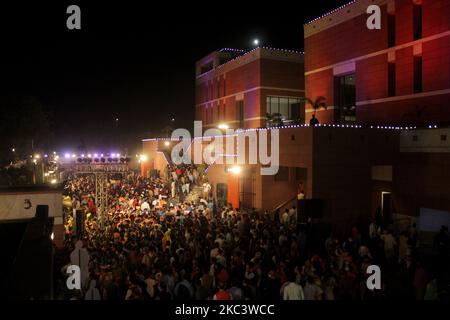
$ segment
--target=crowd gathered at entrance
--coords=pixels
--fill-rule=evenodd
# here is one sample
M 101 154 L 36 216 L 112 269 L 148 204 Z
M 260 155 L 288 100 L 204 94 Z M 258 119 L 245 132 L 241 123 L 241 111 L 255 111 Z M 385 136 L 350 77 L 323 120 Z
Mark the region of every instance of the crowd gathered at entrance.
M 206 180 L 202 172 L 193 166 L 170 167 L 161 175 L 156 173 L 147 178 L 131 173 L 124 177 L 109 181 L 108 189 L 109 205 L 106 213 L 105 226 L 100 229 L 95 199 L 95 185 L 93 177 L 80 175 L 71 177 L 67 183 L 65 193 L 67 204 L 65 246 L 56 253 L 55 279 L 60 299 L 111 300 L 253 300 L 258 299 L 274 301 L 295 300 L 448 299 L 448 266 L 449 238 L 448 229 L 443 228 L 436 242 L 436 253 L 426 261 L 417 252 L 419 240 L 415 226 L 398 234 L 382 221 L 373 220 L 370 225 L 355 225 L 345 237 L 336 233 L 320 233 L 312 223 L 298 224 L 295 208 L 276 214 L 254 210 L 242 211 L 230 206 L 218 207 L 209 191 L 196 201 L 182 201 L 194 186 L 204 186 Z M 66 286 L 66 268 L 80 255 L 84 256 L 82 268 L 82 289 L 69 291 Z M 368 290 L 366 285 L 368 265 L 379 265 L 382 271 L 382 290 Z M 84 213 L 84 226 L 76 230 L 73 209 Z M 180 201 L 171 201 L 178 196 Z

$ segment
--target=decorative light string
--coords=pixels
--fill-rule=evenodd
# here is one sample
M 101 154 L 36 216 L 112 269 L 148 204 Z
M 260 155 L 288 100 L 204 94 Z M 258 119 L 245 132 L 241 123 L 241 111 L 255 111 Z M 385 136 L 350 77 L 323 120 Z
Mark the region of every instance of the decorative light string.
M 232 52 L 244 52 L 246 51 L 242 49 L 228 48 L 223 48 L 218 51 L 220 52 L 225 52 L 223 51 Z
M 337 8 L 310 21 L 304 24 L 306 25 L 310 24 L 314 22 L 330 15 L 338 11 L 339 11 L 344 8 L 357 2 L 354 0 L 350 2 Z
M 240 52 L 246 52 L 218 66 L 214 69 L 212 69 L 201 74 L 198 76 L 203 76 L 221 68 L 225 66 L 230 63 L 243 58 L 247 55 L 259 49 L 260 50 L 261 49 L 273 51 L 277 51 L 285 53 L 299 54 L 304 55 L 304 52 L 292 50 L 284 49 L 280 49 L 268 47 L 257 47 L 247 52 L 244 51 L 246 50 L 239 51 L 239 49 L 232 49 L 230 50 L 235 50 Z M 222 51 L 223 49 L 219 50 Z
M 417 129 L 417 126 L 388 126 L 380 125 L 376 126 L 372 125 L 371 126 L 367 126 L 348 124 L 319 124 L 313 127 L 318 128 L 336 128 L 359 129 L 388 130 L 413 130 Z M 244 133 L 262 131 L 268 131 L 276 129 L 284 129 L 307 128 L 311 126 L 308 124 L 303 124 L 299 125 L 293 125 L 264 128 L 238 129 L 235 130 L 235 133 L 231 134 L 216 135 L 196 137 L 192 138 L 192 140 L 202 139 L 209 138 L 230 137 L 234 137 L 240 134 Z M 179 138 L 149 138 L 141 140 L 144 142 L 147 141 L 179 141 L 184 140 Z M 436 129 L 439 127 L 436 125 L 430 125 L 421 129 Z

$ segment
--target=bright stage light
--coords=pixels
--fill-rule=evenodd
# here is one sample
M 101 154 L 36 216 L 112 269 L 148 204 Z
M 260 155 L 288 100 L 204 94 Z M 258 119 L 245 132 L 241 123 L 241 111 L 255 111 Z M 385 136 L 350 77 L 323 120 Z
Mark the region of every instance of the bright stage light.
M 233 174 L 237 175 L 240 174 L 241 170 L 242 169 L 238 166 L 234 166 L 230 168 L 229 167 L 228 171 Z
M 218 128 L 221 129 L 227 129 L 230 127 L 228 125 L 223 123 L 224 124 L 219 124 Z

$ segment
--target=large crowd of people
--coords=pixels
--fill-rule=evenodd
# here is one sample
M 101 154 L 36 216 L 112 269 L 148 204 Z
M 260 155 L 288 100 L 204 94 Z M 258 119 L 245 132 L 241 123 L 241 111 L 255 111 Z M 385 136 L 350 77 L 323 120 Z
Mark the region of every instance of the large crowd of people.
M 55 273 L 59 299 L 112 300 L 271 300 L 303 300 L 448 299 L 448 257 L 449 239 L 448 230 L 443 227 L 436 242 L 438 253 L 426 259 L 418 253 L 418 234 L 414 226 L 397 234 L 393 228 L 382 221 L 374 219 L 370 225 L 354 226 L 347 236 L 319 233 L 311 221 L 304 224 L 297 223 L 297 215 L 295 207 L 278 215 L 254 210 L 242 211 L 229 206 L 218 207 L 208 191 L 197 201 L 171 201 L 177 197 L 188 194 L 193 186 L 203 184 L 202 174 L 194 167 L 180 166 L 170 168 L 160 176 L 154 173 L 149 179 L 132 173 L 108 183 L 109 205 L 106 212 L 105 224 L 100 227 L 94 195 L 95 187 L 93 178 L 88 176 L 74 176 L 68 181 L 65 191 L 67 205 L 65 246 L 57 254 Z M 73 263 L 81 264 L 82 286 L 80 290 L 68 290 L 66 286 L 66 268 Z M 374 264 L 380 266 L 382 273 L 382 290 L 367 290 L 367 267 Z M 84 213 L 84 227 L 76 226 L 73 210 Z

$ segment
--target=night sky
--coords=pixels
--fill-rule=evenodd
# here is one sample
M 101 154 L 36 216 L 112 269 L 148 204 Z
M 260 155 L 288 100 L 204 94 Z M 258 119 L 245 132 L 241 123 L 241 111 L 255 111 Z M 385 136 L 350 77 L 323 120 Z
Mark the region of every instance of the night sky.
M 195 61 L 216 49 L 226 47 L 250 49 L 252 39 L 258 38 L 263 46 L 303 50 L 303 23 L 350 1 L 315 0 L 306 6 L 305 1 L 297 1 L 302 7 L 294 7 L 292 2 L 277 1 L 272 3 L 233 1 L 210 2 L 184 1 L 182 5 L 168 0 L 162 8 L 150 2 L 113 1 L 91 1 L 56 1 L 52 4 L 35 1 L 29 3 L 23 2 L 7 7 L 2 4 L 0 23 L 2 94 L 12 93 L 36 98 L 50 115 L 52 135 L 50 144 L 58 151 L 75 150 L 83 138 L 89 150 L 113 148 L 124 150 L 123 146 L 128 146 L 130 154 L 140 147 L 140 138 L 157 135 L 173 116 L 176 127 L 191 128 L 194 117 L 194 71 Z M 67 30 L 66 25 L 66 7 L 75 3 L 81 7 L 81 30 Z M 116 117 L 120 121 L 116 127 Z

